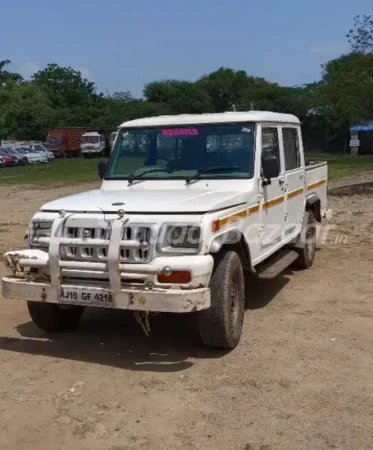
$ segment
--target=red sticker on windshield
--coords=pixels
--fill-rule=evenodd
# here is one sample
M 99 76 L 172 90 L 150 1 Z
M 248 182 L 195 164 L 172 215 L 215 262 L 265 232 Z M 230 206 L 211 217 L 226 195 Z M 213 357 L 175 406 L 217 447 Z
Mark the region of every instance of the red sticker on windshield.
M 165 136 L 196 136 L 199 134 L 197 129 L 195 128 L 185 128 L 183 129 L 166 129 L 162 130 L 162 135 Z

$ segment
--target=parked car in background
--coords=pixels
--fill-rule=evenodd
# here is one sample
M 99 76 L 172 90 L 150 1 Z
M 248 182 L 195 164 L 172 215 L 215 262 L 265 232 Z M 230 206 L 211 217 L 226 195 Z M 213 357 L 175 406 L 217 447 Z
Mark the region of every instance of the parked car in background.
M 27 158 L 29 164 L 43 163 L 47 163 L 48 162 L 47 158 L 43 155 L 39 153 L 35 152 L 29 147 L 19 147 L 15 148 L 15 150 L 23 155 Z
M 17 165 L 17 160 L 15 156 L 5 153 L 0 150 L 0 155 L 5 161 L 5 165 L 8 166 L 13 166 Z
M 55 157 L 53 153 L 47 147 L 42 144 L 32 144 L 31 143 L 30 148 L 34 153 L 37 153 L 45 157 L 49 162 L 54 161 Z
M 17 165 L 21 165 L 22 166 L 28 164 L 28 162 L 27 157 L 21 154 L 17 153 L 14 149 L 10 148 L 8 148 L 0 147 L 0 151 L 3 155 L 4 153 L 6 154 L 15 157 L 17 162 Z

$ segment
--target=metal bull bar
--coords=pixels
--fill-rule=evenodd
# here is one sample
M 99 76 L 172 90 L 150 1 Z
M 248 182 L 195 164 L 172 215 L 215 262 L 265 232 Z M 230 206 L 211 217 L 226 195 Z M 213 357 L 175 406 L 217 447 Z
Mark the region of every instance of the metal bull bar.
M 121 273 L 143 275 L 159 275 L 160 269 L 149 267 L 142 267 L 138 264 L 120 264 L 120 253 L 121 249 L 141 249 L 145 250 L 149 248 L 149 242 L 140 242 L 136 240 L 123 240 L 124 229 L 130 220 L 121 216 L 111 222 L 111 232 L 108 239 L 72 238 L 63 237 L 65 221 L 70 217 L 61 212 L 59 216 L 54 221 L 52 226 L 50 238 L 38 238 L 38 243 L 49 245 L 49 261 L 44 261 L 28 259 L 20 259 L 19 264 L 22 267 L 43 268 L 48 267 L 50 272 L 50 280 L 51 287 L 55 292 L 57 298 L 61 289 L 61 281 L 63 270 L 70 270 L 95 271 L 109 273 L 110 290 L 116 298 L 121 292 Z M 107 262 L 71 261 L 65 261 L 60 259 L 61 249 L 61 245 L 79 247 L 108 247 L 108 253 Z

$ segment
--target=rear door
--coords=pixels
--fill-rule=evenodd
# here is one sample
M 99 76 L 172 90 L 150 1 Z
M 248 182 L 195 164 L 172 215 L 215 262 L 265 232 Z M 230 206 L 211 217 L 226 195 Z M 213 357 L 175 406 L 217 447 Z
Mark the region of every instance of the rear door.
M 292 235 L 300 230 L 304 207 L 305 191 L 305 184 L 304 161 L 302 142 L 302 138 L 299 126 L 293 125 L 285 125 L 281 127 L 282 139 L 282 148 L 284 164 L 285 217 L 285 225 L 284 227 L 285 237 Z
M 260 207 L 261 225 L 262 232 L 261 239 L 261 251 L 266 253 L 281 242 L 282 234 L 284 230 L 284 194 L 283 190 L 284 178 L 284 172 L 280 149 L 280 127 L 272 124 L 262 124 L 262 159 L 265 154 L 269 154 L 274 156 L 279 160 L 280 172 L 279 177 L 271 179 L 271 183 L 265 186 L 261 183 Z

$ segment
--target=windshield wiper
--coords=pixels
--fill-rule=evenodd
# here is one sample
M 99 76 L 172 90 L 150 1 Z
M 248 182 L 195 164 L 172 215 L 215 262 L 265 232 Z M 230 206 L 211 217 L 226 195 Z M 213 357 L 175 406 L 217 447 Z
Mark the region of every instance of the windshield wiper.
M 239 166 L 213 166 L 208 168 L 202 169 L 197 171 L 197 173 L 191 176 L 186 178 L 186 183 L 190 183 L 190 181 L 191 181 L 198 178 L 202 175 L 209 172 L 219 172 L 235 170 L 239 169 Z
M 142 178 L 145 175 L 149 173 L 158 172 L 165 172 L 170 173 L 174 171 L 174 170 L 166 168 L 152 168 L 148 170 L 136 175 L 133 173 L 128 176 L 128 182 L 131 183 L 135 180 Z

